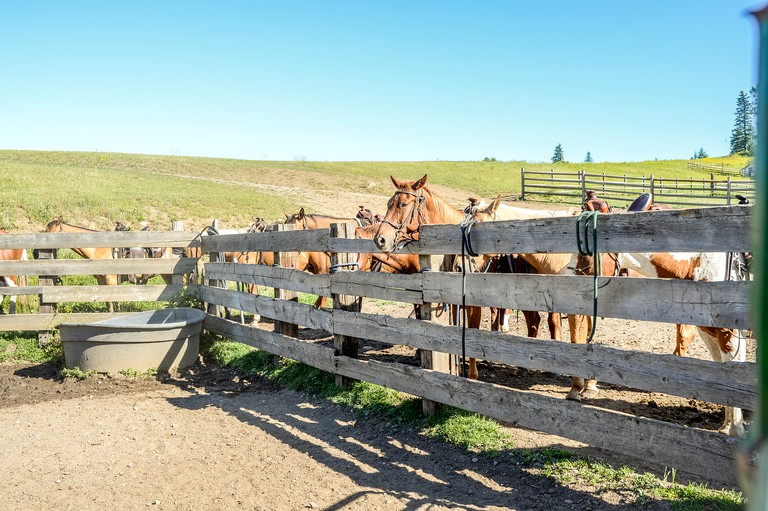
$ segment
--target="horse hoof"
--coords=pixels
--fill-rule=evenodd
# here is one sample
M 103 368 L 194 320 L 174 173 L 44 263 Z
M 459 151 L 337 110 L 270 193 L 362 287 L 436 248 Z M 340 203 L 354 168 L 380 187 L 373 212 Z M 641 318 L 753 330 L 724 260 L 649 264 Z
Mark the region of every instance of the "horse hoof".
M 577 389 L 571 389 L 567 395 L 566 394 L 566 399 L 576 401 L 581 401 L 581 397 Z
M 581 397 L 585 399 L 593 399 L 597 397 L 600 391 L 596 388 L 592 389 L 588 388 L 581 393 Z
M 746 436 L 746 432 L 743 423 L 733 424 L 727 423 L 722 426 L 719 430 L 719 432 L 729 436 L 740 438 L 744 438 Z

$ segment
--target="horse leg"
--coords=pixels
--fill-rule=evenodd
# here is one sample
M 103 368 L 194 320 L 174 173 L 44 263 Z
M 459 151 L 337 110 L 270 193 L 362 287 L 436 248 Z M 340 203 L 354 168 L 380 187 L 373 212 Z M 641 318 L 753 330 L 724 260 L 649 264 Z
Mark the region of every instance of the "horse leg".
M 585 344 L 591 325 L 592 318 L 590 316 L 578 315 L 568 315 L 569 329 L 571 337 L 571 343 Z M 596 385 L 596 381 L 592 379 L 585 379 L 581 377 L 573 377 L 572 382 L 572 386 L 566 397 L 568 399 L 580 401 L 582 397 L 587 398 L 592 398 L 596 397 L 599 391 Z
M 12 294 L 9 294 L 9 314 L 16 314 L 16 295 Z M 0 278 L 5 282 L 5 286 L 9 288 L 16 287 L 16 284 L 13 277 L 6 277 L 8 276 Z M 3 299 L 3 294 L 0 294 L 0 303 Z M 9 289 L 9 293 L 11 293 L 12 289 Z
M 522 310 L 526 323 L 528 337 L 537 338 L 538 336 L 541 321 L 541 317 L 538 311 Z
M 695 338 L 697 328 L 691 325 L 677 324 L 676 327 L 676 346 L 674 352 L 675 355 L 684 356 L 686 355 L 689 347 Z
M 746 339 L 740 330 L 732 330 L 723 328 L 699 327 L 699 334 L 709 350 L 713 360 L 717 362 L 729 362 L 733 361 L 742 362 L 746 361 Z M 746 434 L 743 418 L 742 408 L 724 406 L 725 415 L 724 422 L 719 431 L 727 435 L 743 438 Z
M 549 312 L 547 320 L 548 326 L 550 333 L 550 338 L 554 340 L 562 340 L 561 316 L 559 312 Z

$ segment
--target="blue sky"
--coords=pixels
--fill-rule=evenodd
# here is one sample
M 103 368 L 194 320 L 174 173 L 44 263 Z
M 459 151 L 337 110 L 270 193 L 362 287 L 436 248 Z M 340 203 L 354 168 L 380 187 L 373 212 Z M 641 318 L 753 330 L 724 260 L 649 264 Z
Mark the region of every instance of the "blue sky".
M 274 160 L 371 161 L 479 160 L 485 157 L 507 160 L 548 161 L 559 142 L 568 161 L 583 161 L 588 150 L 596 161 L 634 161 L 691 157 L 701 146 L 711 156 L 727 154 L 738 94 L 756 84 L 757 28 L 748 13 L 766 3 L 740 0 L 549 1 L 441 1 L 413 0 L 299 1 L 45 1 L 27 0 L 0 3 L 0 149 L 99 151 Z

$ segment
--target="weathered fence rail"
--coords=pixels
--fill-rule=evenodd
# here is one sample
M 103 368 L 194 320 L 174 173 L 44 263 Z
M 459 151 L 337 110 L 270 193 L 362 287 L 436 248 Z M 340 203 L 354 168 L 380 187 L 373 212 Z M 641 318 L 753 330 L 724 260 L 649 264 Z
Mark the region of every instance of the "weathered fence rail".
M 591 189 L 597 191 L 600 197 L 616 207 L 625 208 L 642 193 L 651 193 L 655 202 L 673 206 L 693 207 L 731 205 L 738 203 L 737 194 L 753 200 L 755 196 L 755 180 L 716 179 L 712 173 L 709 179 L 701 179 L 663 178 L 651 176 L 638 177 L 590 173 L 584 172 L 528 171 L 521 169 L 521 195 L 522 199 L 540 196 L 565 197 L 567 203 L 579 204 L 586 198 L 586 191 Z
M 332 296 L 359 296 L 417 304 L 444 303 L 534 309 L 579 314 L 592 313 L 592 277 L 507 274 L 460 274 L 436 271 L 407 275 L 349 272 L 315 276 L 287 267 L 219 262 L 205 263 L 206 283 L 195 288 L 200 299 L 209 304 L 252 313 L 281 323 L 322 330 L 330 336 L 367 339 L 414 347 L 426 352 L 460 354 L 519 367 L 589 377 L 621 386 L 751 409 L 757 394 L 755 363 L 722 363 L 619 349 L 602 345 L 574 345 L 494 332 L 461 329 L 427 321 L 341 309 L 321 310 L 292 300 L 254 295 L 225 287 L 228 280 L 290 291 Z M 484 382 L 467 380 L 452 374 L 407 365 L 358 360 L 349 350 L 357 344 L 327 345 L 299 339 L 281 327 L 271 331 L 208 314 L 203 326 L 208 330 L 283 357 L 288 357 L 343 377 L 366 380 L 431 400 L 484 414 L 499 420 L 570 438 L 730 484 L 736 484 L 735 460 L 738 441 L 722 434 L 636 416 Z M 747 329 L 751 327 L 747 282 L 698 282 L 663 279 L 600 277 L 599 316 Z M 749 251 L 750 207 L 726 207 L 599 216 L 597 234 L 599 251 Z M 550 218 L 534 220 L 479 223 L 471 231 L 473 249 L 481 253 L 556 253 L 576 251 L 574 218 Z M 347 253 L 374 251 L 371 241 L 339 238 L 324 230 L 207 236 L 200 241 L 204 254 L 232 251 L 309 251 Z M 419 241 L 405 247 L 426 261 L 461 252 L 461 228 L 453 225 L 422 226 Z M 0 274 L 71 272 L 120 272 L 137 270 L 125 261 L 111 261 L 118 266 L 91 265 L 82 261 L 31 261 L 23 263 L 2 263 Z M 69 290 L 38 286 L 29 292 L 42 293 L 48 302 L 84 298 L 112 299 L 129 291 L 96 289 L 98 285 Z M 44 313 L 37 322 L 29 314 L 14 323 L 15 329 L 51 328 L 57 315 Z M 164 297 L 177 290 L 171 286 L 149 286 L 145 291 L 131 290 L 132 296 Z M 188 272 L 188 263 L 178 260 L 153 270 Z M 51 243 L 35 238 L 20 238 L 41 248 Z M 8 316 L 1 316 L 0 329 L 8 325 Z
M 710 479 L 736 483 L 735 456 L 736 440 L 723 435 L 588 406 L 413 367 L 355 360 L 326 347 L 209 316 L 204 327 L 227 337 L 346 377 L 363 379 L 443 403 L 454 405 L 502 420 L 645 458 L 690 471 Z M 751 408 L 757 395 L 754 363 L 720 363 L 595 346 L 554 343 L 494 332 L 467 331 L 462 348 L 462 330 L 425 321 L 338 310 L 315 310 L 310 306 L 201 285 L 200 296 L 203 300 L 306 327 L 323 329 L 331 335 L 345 335 L 405 345 L 428 351 L 467 355 L 511 365 L 566 374 L 577 374 L 632 388 Z M 207 276 L 322 294 L 346 294 L 413 303 L 446 303 L 535 309 L 584 314 L 591 313 L 592 278 L 568 276 L 468 274 L 462 283 L 461 275 L 434 271 L 413 275 L 351 273 L 311 276 L 295 270 L 228 263 L 206 264 Z M 663 279 L 600 278 L 599 316 L 741 328 L 750 328 L 747 282 L 693 282 Z M 749 209 L 739 206 L 633 215 L 612 215 L 599 218 L 598 247 L 605 251 L 743 251 L 749 249 Z M 571 217 L 478 224 L 472 228 L 472 247 L 480 253 L 568 252 L 575 251 L 575 223 Z M 292 233 L 280 233 L 282 237 L 258 235 L 222 236 L 203 239 L 204 251 L 280 249 L 299 248 Z M 423 255 L 454 254 L 461 252 L 461 231 L 457 225 L 421 226 L 420 240 L 407 246 L 409 251 Z M 334 239 L 324 230 L 301 236 L 314 244 L 302 247 L 306 251 L 372 251 L 369 240 Z
M 0 235 L 0 249 L 24 249 L 29 251 L 30 261 L 0 261 L 0 275 L 39 277 L 40 284 L 0 289 L 0 295 L 39 296 L 39 302 L 52 310 L 46 312 L 31 314 L 0 315 L 0 330 L 48 330 L 65 321 L 78 321 L 87 322 L 105 318 L 122 313 L 62 313 L 55 311 L 58 304 L 77 302 L 118 302 L 172 301 L 185 289 L 182 279 L 197 270 L 197 260 L 193 258 L 152 258 L 87 260 L 83 259 L 31 259 L 33 250 L 53 252 L 58 249 L 78 247 L 109 247 L 113 248 L 132 247 L 167 247 L 178 249 L 200 247 L 194 233 L 179 231 L 123 231 L 121 232 L 8 234 Z M 129 275 L 133 274 L 170 276 L 171 284 L 102 286 L 96 285 L 55 285 L 57 277 L 76 275 Z

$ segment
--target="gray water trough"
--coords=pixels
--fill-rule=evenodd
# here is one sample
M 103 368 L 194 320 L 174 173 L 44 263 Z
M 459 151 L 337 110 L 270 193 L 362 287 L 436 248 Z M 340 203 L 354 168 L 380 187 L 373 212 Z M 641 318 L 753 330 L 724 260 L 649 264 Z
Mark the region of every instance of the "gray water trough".
M 146 371 L 154 368 L 167 371 L 173 368 L 183 368 L 195 364 L 199 351 L 199 336 L 206 313 L 198 309 L 184 307 L 142 312 L 90 323 L 63 323 L 58 326 L 64 350 L 66 368 L 79 368 L 84 371 L 117 373 L 124 370 Z

